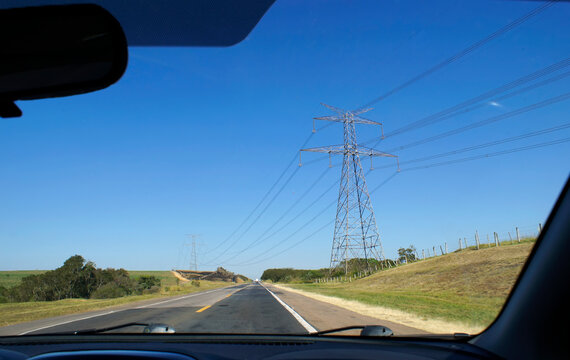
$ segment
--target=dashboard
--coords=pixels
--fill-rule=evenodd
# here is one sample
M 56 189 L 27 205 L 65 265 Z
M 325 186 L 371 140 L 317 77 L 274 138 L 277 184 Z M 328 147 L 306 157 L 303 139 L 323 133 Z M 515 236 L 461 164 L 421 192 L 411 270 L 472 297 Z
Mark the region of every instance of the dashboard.
M 317 359 L 490 359 L 497 358 L 490 353 L 462 340 L 445 340 L 426 338 L 372 338 L 330 336 L 322 337 L 298 336 L 222 335 L 152 335 L 138 336 L 115 334 L 111 336 L 104 335 L 88 336 L 41 336 L 13 338 L 3 338 L 0 344 L 0 360 L 77 360 L 81 359 L 94 360 L 104 359 L 111 360 L 187 360 L 258 359 L 284 360 Z

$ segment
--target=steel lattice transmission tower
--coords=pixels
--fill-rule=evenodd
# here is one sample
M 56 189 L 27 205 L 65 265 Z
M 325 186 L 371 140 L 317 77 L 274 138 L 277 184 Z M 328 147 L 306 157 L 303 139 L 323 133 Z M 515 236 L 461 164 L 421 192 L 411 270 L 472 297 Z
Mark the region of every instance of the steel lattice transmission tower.
M 317 117 L 313 120 L 323 120 L 343 123 L 344 133 L 344 144 L 322 147 L 301 149 L 300 151 L 328 153 L 330 158 L 332 154 L 343 154 L 343 160 L 340 187 L 339 191 L 330 265 L 331 270 L 340 267 L 344 261 L 345 273 L 348 273 L 348 264 L 350 259 L 364 259 L 367 269 L 370 265 L 369 259 L 383 260 L 385 259 L 376 221 L 360 159 L 361 155 L 370 157 L 371 161 L 373 157 L 393 157 L 398 160 L 397 156 L 375 150 L 375 149 L 358 146 L 355 128 L 355 124 L 377 125 L 382 127 L 382 123 L 363 118 L 358 115 L 371 110 L 371 108 L 352 111 L 348 111 L 328 105 L 321 104 L 337 113 L 337 115 Z M 301 167 L 301 158 L 299 164 Z

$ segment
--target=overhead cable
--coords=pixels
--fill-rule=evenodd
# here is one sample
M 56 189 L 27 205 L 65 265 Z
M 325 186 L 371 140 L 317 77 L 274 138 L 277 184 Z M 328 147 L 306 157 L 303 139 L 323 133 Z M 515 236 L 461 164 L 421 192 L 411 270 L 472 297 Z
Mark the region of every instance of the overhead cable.
M 505 26 L 490 34 L 484 38 L 474 43 L 457 53 L 432 67 L 408 80 L 369 102 L 358 108 L 360 109 L 365 108 L 385 99 L 390 96 L 400 91 L 414 83 L 467 55 L 488 43 L 489 42 L 515 28 L 554 4 L 557 1 L 548 1 L 522 16 L 516 19 Z
M 297 153 L 296 153 L 283 171 L 262 198 L 257 204 L 254 208 L 231 234 L 222 241 L 222 242 L 212 249 L 203 254 L 208 254 L 213 252 L 220 248 L 232 238 L 248 221 L 261 205 L 267 198 L 284 176 L 289 169 L 294 165 L 297 159 Z M 307 145 L 307 144 L 314 134 L 312 132 L 303 143 L 301 148 Z
M 464 132 L 470 130 L 496 122 L 504 120 L 534 110 L 567 100 L 570 98 L 570 92 L 568 92 L 558 96 L 541 101 L 518 109 L 513 111 L 502 114 L 486 119 L 478 121 L 474 123 L 429 137 L 414 141 L 404 145 L 396 147 L 386 151 L 391 152 L 403 150 L 429 142 L 437 140 Z

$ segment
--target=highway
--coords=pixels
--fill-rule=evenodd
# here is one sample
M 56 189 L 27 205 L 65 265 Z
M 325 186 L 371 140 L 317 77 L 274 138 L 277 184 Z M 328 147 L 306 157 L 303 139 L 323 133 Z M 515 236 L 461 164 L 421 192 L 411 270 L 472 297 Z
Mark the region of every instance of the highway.
M 169 298 L 156 299 L 93 312 L 63 316 L 3 327 L 0 327 L 0 335 L 33 335 L 103 328 L 134 322 L 141 323 L 162 323 L 173 327 L 177 333 L 252 333 L 275 334 L 305 334 L 319 330 L 350 325 L 379 324 L 388 326 L 398 335 L 425 333 L 419 330 L 364 316 L 302 296 L 258 284 L 241 284 L 239 285 Z M 112 332 L 142 332 L 143 327 L 128 327 Z

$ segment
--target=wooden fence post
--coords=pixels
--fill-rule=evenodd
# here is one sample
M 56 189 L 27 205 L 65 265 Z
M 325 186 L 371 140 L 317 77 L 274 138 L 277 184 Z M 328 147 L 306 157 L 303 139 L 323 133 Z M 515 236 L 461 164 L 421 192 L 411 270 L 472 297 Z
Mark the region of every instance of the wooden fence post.
M 520 239 L 519 230 L 517 226 L 516 229 L 516 234 L 517 240 L 520 244 Z
M 425 251 L 426 250 L 422 249 L 422 255 L 424 261 L 425 259 Z
M 459 238 L 459 250 L 462 250 L 461 238 Z
M 475 235 L 476 249 L 479 250 L 480 248 L 479 243 L 479 239 L 478 232 L 476 229 Z
M 435 248 L 435 246 L 433 246 L 433 249 L 434 257 L 438 256 L 437 255 Z
M 446 241 L 444 244 L 445 244 L 445 253 L 447 254 L 448 253 L 448 249 Z

